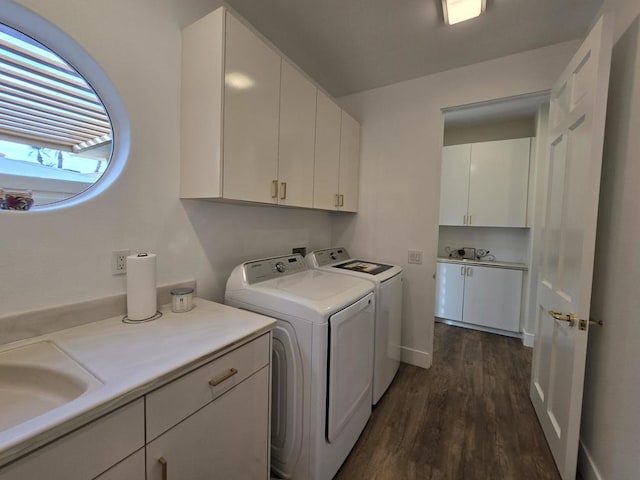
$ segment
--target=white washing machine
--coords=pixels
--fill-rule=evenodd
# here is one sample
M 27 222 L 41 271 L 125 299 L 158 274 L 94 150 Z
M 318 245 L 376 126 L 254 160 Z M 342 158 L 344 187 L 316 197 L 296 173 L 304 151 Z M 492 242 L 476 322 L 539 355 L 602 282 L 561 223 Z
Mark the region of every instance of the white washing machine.
M 280 477 L 298 480 L 331 480 L 344 461 L 364 428 L 371 413 L 371 404 L 375 299 L 372 283 L 364 280 L 308 268 L 302 255 L 289 255 L 246 262 L 236 267 L 228 278 L 225 299 L 226 304 L 271 316 L 277 320 L 273 338 L 271 449 L 271 470 Z
M 365 279 L 374 283 L 376 299 L 374 365 L 372 403 L 376 405 L 393 380 L 399 368 L 401 353 L 400 345 L 401 341 L 402 304 L 403 290 L 403 268 L 396 265 L 388 265 L 377 262 L 365 261 L 352 258 L 344 247 L 314 250 L 305 257 L 309 267 L 324 271 L 345 274 L 353 277 Z

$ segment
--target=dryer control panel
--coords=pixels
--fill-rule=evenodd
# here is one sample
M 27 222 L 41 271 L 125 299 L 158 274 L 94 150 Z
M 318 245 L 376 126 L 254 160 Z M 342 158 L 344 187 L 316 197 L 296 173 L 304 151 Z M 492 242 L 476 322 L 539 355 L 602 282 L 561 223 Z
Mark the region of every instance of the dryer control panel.
M 302 256 L 298 255 L 290 255 L 286 256 L 276 257 L 247 262 L 243 264 L 246 279 L 247 283 L 251 284 L 287 275 L 304 271 L 308 269 Z

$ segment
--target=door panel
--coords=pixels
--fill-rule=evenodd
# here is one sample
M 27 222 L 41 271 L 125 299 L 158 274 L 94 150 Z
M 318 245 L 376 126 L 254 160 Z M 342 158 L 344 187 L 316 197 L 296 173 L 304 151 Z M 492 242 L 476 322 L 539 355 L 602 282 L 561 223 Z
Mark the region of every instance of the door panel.
M 373 368 L 374 315 L 375 307 L 373 294 L 369 294 L 361 300 L 330 317 L 329 324 L 330 335 L 329 356 L 329 370 L 327 420 L 327 438 L 329 442 L 335 442 L 344 428 L 363 402 L 371 404 L 371 392 Z
M 342 111 L 341 116 L 340 158 L 339 171 L 339 194 L 342 195 L 340 203 L 340 210 L 353 212 L 357 212 L 358 202 L 359 172 L 360 154 L 360 124 L 346 113 Z
M 469 174 L 471 151 L 471 144 L 463 144 L 443 147 L 442 156 L 440 202 L 440 225 L 465 225 L 468 207 L 469 181 Z
M 437 263 L 436 286 L 435 316 L 441 318 L 457 321 L 462 321 L 463 309 L 463 302 L 465 283 L 465 266 L 451 263 Z
M 283 59 L 282 64 L 280 110 L 279 149 L 278 178 L 279 182 L 278 203 L 291 206 L 312 207 L 313 199 L 313 180 L 316 112 L 316 87 L 292 66 Z
M 313 207 L 322 209 L 335 210 L 337 206 L 336 197 L 338 195 L 339 173 L 340 138 L 341 132 L 341 109 L 326 95 L 318 89 L 317 94 L 316 133 L 314 173 Z
M 275 203 L 277 199 L 272 197 L 272 182 L 277 179 L 279 104 L 281 58 L 260 39 L 231 15 L 227 13 L 226 18 L 225 87 L 224 100 L 224 135 L 223 198 L 269 203 Z
M 575 480 L 588 328 L 588 320 L 583 324 L 577 320 L 589 318 L 595 239 L 607 93 L 610 67 L 613 18 L 605 15 L 598 21 L 553 88 L 551 98 L 549 140 L 548 145 L 550 164 L 546 183 L 547 191 L 542 236 L 542 263 L 537 289 L 538 321 L 533 360 L 530 396 L 563 480 Z M 571 314 L 576 322 L 567 322 L 553 317 L 552 311 Z

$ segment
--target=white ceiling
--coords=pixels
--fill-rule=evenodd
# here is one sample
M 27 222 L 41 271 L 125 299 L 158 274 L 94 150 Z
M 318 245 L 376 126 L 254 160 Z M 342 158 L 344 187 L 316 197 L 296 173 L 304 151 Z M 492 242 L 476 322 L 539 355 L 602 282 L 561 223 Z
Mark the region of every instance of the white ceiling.
M 244 17 L 330 93 L 339 96 L 390 84 L 428 74 L 483 61 L 584 36 L 603 0 L 487 0 L 487 11 L 478 18 L 452 26 L 443 25 L 441 0 L 225 0 L 229 5 Z

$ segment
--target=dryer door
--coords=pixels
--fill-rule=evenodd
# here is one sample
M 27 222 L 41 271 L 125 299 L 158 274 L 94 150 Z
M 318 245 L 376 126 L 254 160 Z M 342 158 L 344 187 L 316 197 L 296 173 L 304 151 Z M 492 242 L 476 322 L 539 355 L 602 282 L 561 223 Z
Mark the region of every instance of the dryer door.
M 273 332 L 272 363 L 272 401 L 271 424 L 271 439 L 272 469 L 284 478 L 290 478 L 299 456 L 302 442 L 303 404 L 303 377 L 301 357 L 295 331 L 289 323 L 279 320 Z
M 334 442 L 363 402 L 370 405 L 371 397 L 373 366 L 374 318 L 374 295 L 370 294 L 355 303 L 330 317 L 329 324 L 329 356 L 327 422 L 327 438 L 329 442 Z

